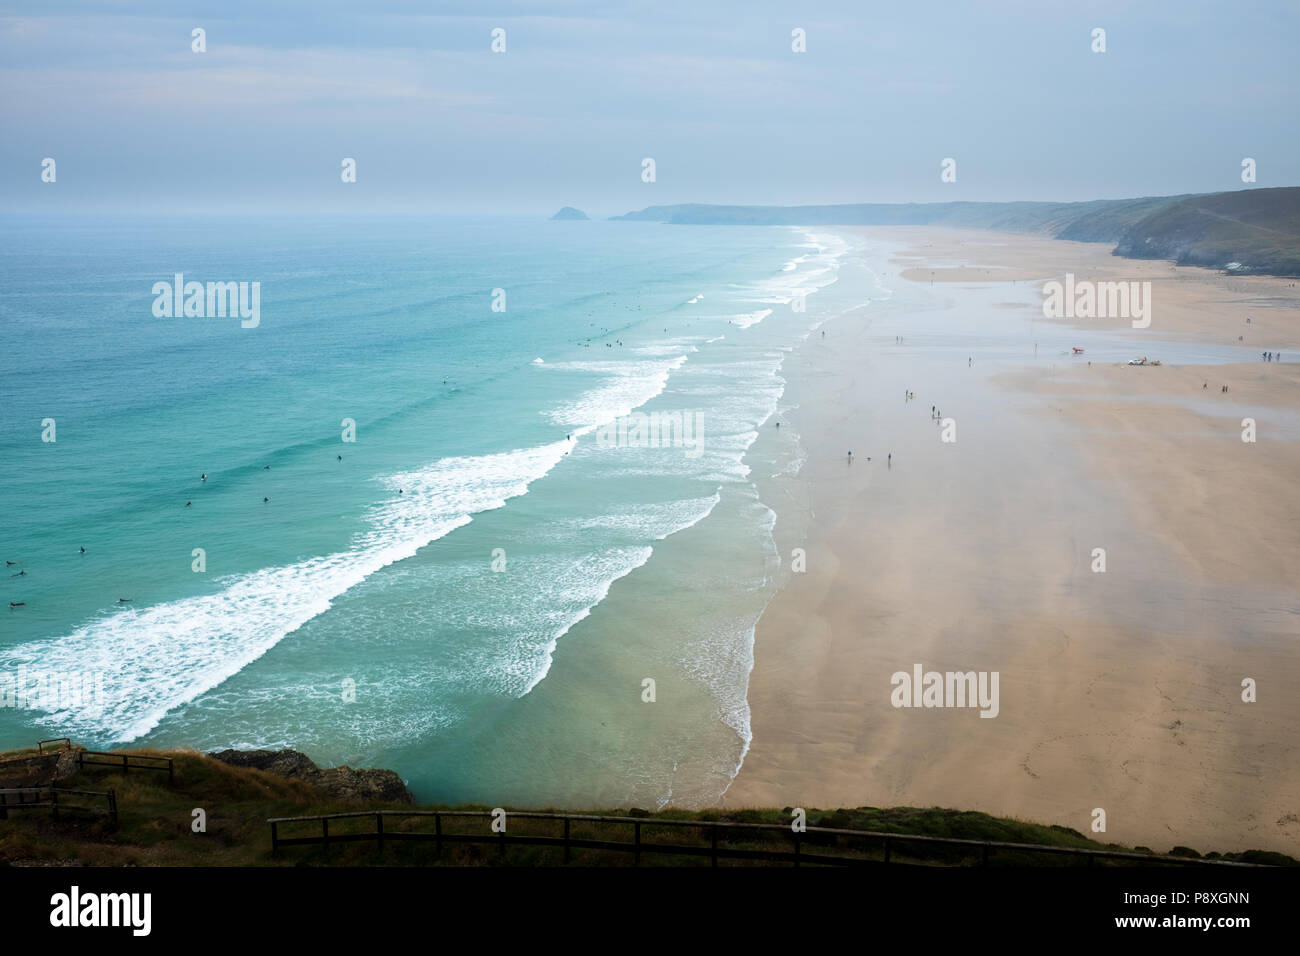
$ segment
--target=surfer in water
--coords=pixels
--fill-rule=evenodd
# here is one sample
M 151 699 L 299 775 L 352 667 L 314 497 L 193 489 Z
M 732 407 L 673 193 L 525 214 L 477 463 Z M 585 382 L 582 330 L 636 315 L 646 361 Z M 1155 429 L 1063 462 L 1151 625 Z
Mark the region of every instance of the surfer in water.
M 27 571 L 23 570 L 16 574 L 12 574 L 10 578 L 21 576 L 25 576 Z
M 11 609 L 17 607 L 25 606 L 25 602 L 9 602 L 9 606 Z
M 116 602 L 120 604 L 125 603 L 129 603 L 134 600 L 131 598 L 123 598 L 119 597 L 118 602 Z
M 82 545 L 80 548 L 80 553 L 84 554 L 85 552 L 86 554 L 86 549 Z
M 263 501 L 265 503 L 269 502 L 269 497 L 264 497 Z
M 192 504 L 192 502 L 191 501 L 187 501 L 185 507 L 187 508 L 191 506 Z
M 202 473 L 204 474 L 201 474 L 201 481 L 206 481 L 206 473 Z

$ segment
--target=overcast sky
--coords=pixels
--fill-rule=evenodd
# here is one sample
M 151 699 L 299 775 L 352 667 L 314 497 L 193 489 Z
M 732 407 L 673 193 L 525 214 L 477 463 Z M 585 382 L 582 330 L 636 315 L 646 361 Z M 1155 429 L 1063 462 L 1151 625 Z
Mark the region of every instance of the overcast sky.
M 466 3 L 227 0 L 211 3 L 48 0 L 42 3 L 0 3 L 0 210 L 345 210 L 548 213 L 567 203 L 601 215 L 672 202 L 797 203 L 1110 198 L 1238 189 L 1243 156 L 1258 162 L 1258 186 L 1300 185 L 1297 82 L 1300 3 L 1268 2 L 982 0 L 978 3 L 852 0 L 786 2 L 518 0 Z M 940 183 L 940 163 L 948 156 L 957 160 L 957 182 Z M 344 157 L 357 160 L 357 183 L 339 181 Z M 56 183 L 40 182 L 44 157 L 57 162 Z M 492 29 L 506 30 L 506 53 L 491 52 Z M 644 157 L 656 160 L 657 182 L 640 180 Z M 190 50 L 195 27 L 206 30 L 206 53 Z M 806 53 L 791 51 L 793 29 L 806 30 Z M 1106 29 L 1106 53 L 1091 52 L 1096 27 Z

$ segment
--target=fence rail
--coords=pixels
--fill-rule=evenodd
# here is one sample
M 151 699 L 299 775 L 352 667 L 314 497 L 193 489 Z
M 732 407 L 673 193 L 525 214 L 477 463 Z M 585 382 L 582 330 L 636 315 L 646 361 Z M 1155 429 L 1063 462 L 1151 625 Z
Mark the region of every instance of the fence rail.
M 28 788 L 10 788 L 0 789 L 0 820 L 6 820 L 10 811 L 30 809 L 49 809 L 53 818 L 59 819 L 60 809 L 93 812 L 105 812 L 115 826 L 119 823 L 115 790 L 111 789 L 105 792 L 77 790 L 48 787 L 32 787 Z M 105 799 L 105 808 L 81 806 L 61 798 L 79 796 L 101 798 Z
M 519 819 L 563 821 L 563 836 L 502 833 L 451 833 L 443 831 L 443 818 L 492 818 L 489 811 L 461 811 L 379 810 L 268 819 L 273 855 L 283 847 L 353 842 L 376 841 L 381 852 L 386 841 L 433 841 L 440 856 L 445 843 L 496 845 L 504 858 L 506 845 L 563 847 L 565 864 L 570 862 L 572 848 L 631 853 L 639 865 L 642 854 L 665 854 L 708 857 L 715 868 L 720 858 L 841 866 L 877 866 L 890 864 L 897 848 L 916 845 L 979 851 L 981 866 L 988 866 L 991 855 L 999 851 L 1058 855 L 1083 860 L 1091 867 L 1099 860 L 1124 860 L 1151 864 L 1253 867 L 1261 864 L 1131 852 L 818 827 L 795 833 L 789 825 L 716 821 L 699 821 L 521 811 L 507 813 L 506 820 Z M 743 831 L 766 831 L 783 834 L 790 839 L 791 850 L 744 848 L 719 844 L 719 837 L 743 835 Z M 708 833 L 708 844 L 653 843 L 642 840 L 642 828 L 694 828 Z M 573 823 L 632 826 L 632 842 L 575 838 L 570 831 Z M 806 846 L 856 850 L 838 845 L 843 840 L 862 842 L 860 850 L 881 849 L 882 859 L 807 852 Z M 374 832 L 330 833 L 330 820 L 374 818 Z M 385 819 L 434 819 L 434 833 L 385 829 Z M 281 837 L 281 825 L 320 823 L 318 835 Z
M 119 768 L 125 773 L 133 769 L 163 772 L 167 773 L 170 784 L 174 779 L 174 769 L 173 758 L 168 757 L 106 752 L 78 751 L 78 769 L 89 766 L 94 767 L 98 766 Z M 105 759 L 87 759 L 89 758 L 107 758 Z
M 65 737 L 54 738 L 38 741 L 38 752 L 43 753 L 45 743 L 62 743 L 64 746 L 58 749 L 65 750 L 72 748 L 70 738 Z

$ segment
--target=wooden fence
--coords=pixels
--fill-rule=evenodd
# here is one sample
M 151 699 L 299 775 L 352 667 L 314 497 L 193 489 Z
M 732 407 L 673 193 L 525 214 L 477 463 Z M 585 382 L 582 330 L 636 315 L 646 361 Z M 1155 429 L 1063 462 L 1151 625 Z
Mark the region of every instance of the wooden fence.
M 126 773 L 133 769 L 162 772 L 167 772 L 170 784 L 174 779 L 174 769 L 173 758 L 167 757 L 105 752 L 84 751 L 78 751 L 78 768 L 93 767 L 110 767 L 119 769 Z
M 119 823 L 115 791 L 111 789 L 105 792 L 74 790 L 49 787 L 0 789 L 0 820 L 7 819 L 10 811 L 32 809 L 49 809 L 53 818 L 59 819 L 60 809 L 68 810 L 106 813 L 115 827 Z M 104 798 L 106 805 L 104 809 L 83 806 L 67 800 L 68 797 L 87 797 Z
M 443 826 L 444 818 L 492 819 L 490 811 L 414 810 L 380 810 L 269 819 L 273 855 L 283 847 L 376 841 L 381 852 L 386 841 L 433 841 L 438 856 L 446 844 L 495 845 L 503 858 L 507 845 L 563 848 L 564 863 L 570 862 L 573 848 L 633 854 L 634 862 L 640 864 L 642 854 L 654 854 L 708 857 L 715 868 L 721 859 L 843 866 L 880 866 L 896 862 L 895 854 L 912 848 L 912 856 L 943 848 L 978 857 L 980 865 L 989 866 L 991 856 L 999 852 L 1058 855 L 1091 866 L 1101 859 L 1146 864 L 1252 867 L 1258 864 L 1131 852 L 815 827 L 796 833 L 789 825 L 547 813 L 524 811 L 506 813 L 507 832 L 446 832 Z M 643 840 L 643 829 L 693 828 L 707 834 L 706 843 L 659 843 Z M 595 828 L 611 825 L 632 829 L 632 841 L 599 840 L 572 836 L 574 823 Z M 510 820 L 552 820 L 562 823 L 562 836 L 508 833 Z M 743 847 L 728 844 L 765 831 L 791 847 L 787 849 Z M 330 820 L 373 818 L 374 831 L 330 833 Z M 432 818 L 434 832 L 385 829 L 385 820 L 417 820 Z M 320 833 L 301 836 L 280 836 L 280 827 L 319 823 Z M 878 855 L 850 856 L 815 851 L 828 848 Z
M 174 781 L 174 765 L 173 758 L 160 756 L 79 750 L 77 754 L 78 770 L 88 767 L 110 767 L 119 769 L 126 773 L 133 769 L 162 772 L 167 772 L 170 783 Z M 38 753 L 44 753 L 44 745 L 48 743 L 62 743 L 60 750 L 68 750 L 72 747 L 70 738 L 62 737 L 38 741 Z

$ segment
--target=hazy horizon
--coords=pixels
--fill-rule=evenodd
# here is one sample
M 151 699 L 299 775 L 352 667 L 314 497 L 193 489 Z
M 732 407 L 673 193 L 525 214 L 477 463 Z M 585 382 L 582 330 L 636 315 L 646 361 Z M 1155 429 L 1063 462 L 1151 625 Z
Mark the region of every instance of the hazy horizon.
M 218 8 L 196 3 L 7 3 L 0 6 L 0 123 L 0 207 L 7 211 L 443 212 L 548 215 L 569 204 L 598 219 L 660 204 L 798 205 L 970 201 L 1073 201 L 1214 192 L 1300 183 L 1300 138 L 1291 117 L 1297 70 L 1289 43 L 1300 25 L 1300 12 L 1290 5 L 1267 4 L 1221 13 L 1211 5 L 1094 3 L 1084 10 L 1048 9 L 1020 0 L 925 14 L 901 7 L 866 10 L 838 1 L 810 11 L 772 3 L 721 3 L 687 12 L 568 0 L 503 2 L 486 14 L 466 8 L 430 14 L 417 2 L 388 3 L 380 13 L 341 3 L 262 5 L 238 0 Z M 1255 184 L 1240 181 L 1245 156 L 1259 164 Z M 343 158 L 356 159 L 356 183 L 339 178 Z M 940 164 L 957 160 L 957 181 L 940 182 Z M 58 163 L 55 183 L 40 180 L 45 157 Z M 1106 30 L 1106 52 L 1092 52 L 1094 27 Z M 206 52 L 192 51 L 192 29 L 205 29 Z M 645 156 L 656 162 L 656 182 L 640 179 Z M 806 32 L 806 53 L 791 50 L 794 29 Z M 505 29 L 505 53 L 490 49 L 497 27 Z

